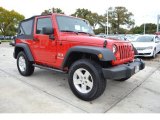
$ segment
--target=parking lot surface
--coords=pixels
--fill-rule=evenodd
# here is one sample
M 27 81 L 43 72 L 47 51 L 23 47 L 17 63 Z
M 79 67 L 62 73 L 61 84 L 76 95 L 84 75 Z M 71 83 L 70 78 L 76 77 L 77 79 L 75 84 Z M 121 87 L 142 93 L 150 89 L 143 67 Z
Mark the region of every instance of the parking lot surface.
M 55 113 L 55 112 L 62 113 L 60 112 L 69 113 L 105 113 L 109 112 L 116 113 L 129 113 L 127 112 L 136 113 L 145 113 L 143 112 L 152 113 L 159 113 L 160 111 L 160 61 L 160 54 L 154 59 L 148 58 L 144 58 L 146 64 L 146 68 L 135 75 L 127 81 L 121 82 L 110 80 L 107 81 L 107 86 L 105 92 L 99 98 L 95 100 L 90 102 L 86 102 L 79 99 L 72 93 L 69 87 L 66 74 L 59 73 L 36 68 L 34 74 L 29 77 L 24 77 L 20 75 L 17 69 L 16 61 L 13 57 L 13 52 L 14 48 L 7 43 L 2 43 L 0 46 L 0 112 L 3 113 Z

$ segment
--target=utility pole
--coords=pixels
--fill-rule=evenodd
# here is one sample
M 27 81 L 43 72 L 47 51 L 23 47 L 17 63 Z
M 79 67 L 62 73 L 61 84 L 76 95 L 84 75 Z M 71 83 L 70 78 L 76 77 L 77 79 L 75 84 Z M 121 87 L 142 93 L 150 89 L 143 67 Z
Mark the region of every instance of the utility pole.
M 107 23 L 105 23 L 105 34 L 106 36 L 106 31 Z
M 107 36 L 108 34 L 108 21 L 109 23 L 108 18 L 109 18 L 108 15 L 108 11 L 110 10 L 107 10 Z
M 159 32 L 159 25 L 160 15 L 157 15 L 157 32 Z
M 146 24 L 144 22 L 144 33 L 145 35 Z
M 107 23 L 105 23 L 105 34 L 109 35 L 108 34 L 108 8 L 107 11 Z
M 109 12 L 112 12 L 113 10 L 108 8 L 107 11 L 107 24 L 105 28 L 105 35 L 107 33 L 108 36 L 109 32 Z M 107 29 L 107 30 L 106 31 L 106 29 Z

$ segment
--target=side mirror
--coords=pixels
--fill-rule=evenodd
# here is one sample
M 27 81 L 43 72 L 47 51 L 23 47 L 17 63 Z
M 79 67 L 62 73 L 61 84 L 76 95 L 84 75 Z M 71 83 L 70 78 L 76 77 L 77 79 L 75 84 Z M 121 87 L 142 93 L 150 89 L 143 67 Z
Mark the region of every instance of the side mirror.
M 11 39 L 15 40 L 16 38 L 16 36 L 12 36 L 14 37 Z
M 160 41 L 159 39 L 155 39 L 155 43 L 159 43 Z
M 53 28 L 49 28 L 46 27 L 42 28 L 42 30 L 43 34 L 48 35 L 52 35 L 54 32 Z

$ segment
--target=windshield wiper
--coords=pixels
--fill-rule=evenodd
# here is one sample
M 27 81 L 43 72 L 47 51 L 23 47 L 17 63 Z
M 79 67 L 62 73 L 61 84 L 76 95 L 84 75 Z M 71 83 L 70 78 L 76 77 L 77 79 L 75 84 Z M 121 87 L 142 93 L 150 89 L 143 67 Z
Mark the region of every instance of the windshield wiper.
M 78 31 L 78 33 L 82 33 L 90 35 L 88 36 L 93 36 L 93 34 L 81 31 Z
M 93 34 L 81 31 L 77 31 L 67 30 L 61 30 L 61 32 L 72 32 L 78 35 L 78 33 L 82 33 L 87 34 L 90 36 L 93 36 Z
M 78 35 L 78 32 L 69 30 L 61 30 L 61 32 L 72 32 Z

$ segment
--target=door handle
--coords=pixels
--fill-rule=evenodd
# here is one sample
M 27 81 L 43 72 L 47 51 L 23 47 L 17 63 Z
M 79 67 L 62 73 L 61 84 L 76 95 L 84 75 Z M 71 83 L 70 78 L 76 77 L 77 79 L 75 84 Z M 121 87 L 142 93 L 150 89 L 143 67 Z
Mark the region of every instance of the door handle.
M 54 40 L 56 38 L 52 35 L 49 35 L 49 39 Z
M 37 38 L 32 39 L 35 41 L 39 41 L 39 39 Z
M 34 37 L 33 40 L 35 41 L 39 41 L 39 38 L 38 37 Z

